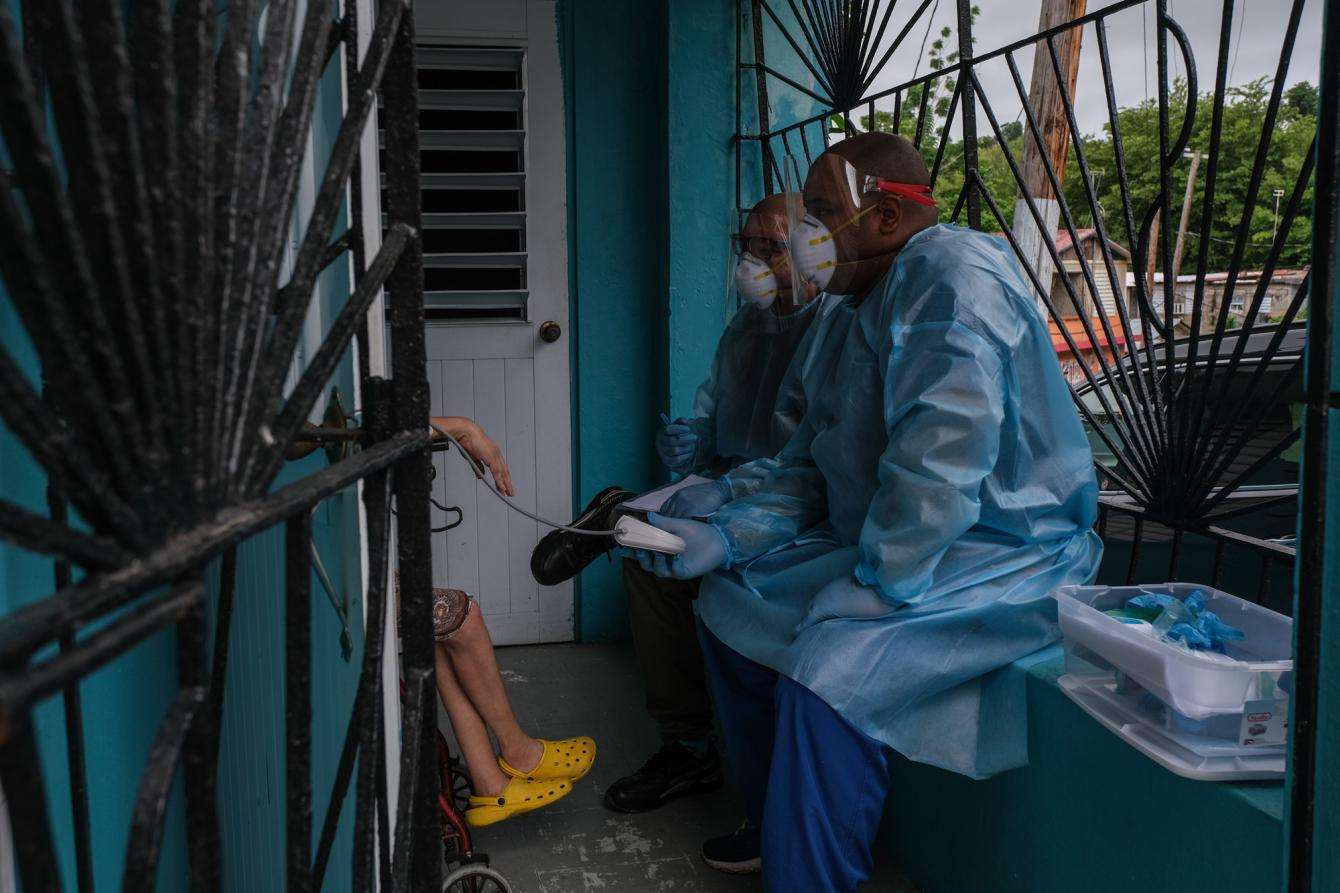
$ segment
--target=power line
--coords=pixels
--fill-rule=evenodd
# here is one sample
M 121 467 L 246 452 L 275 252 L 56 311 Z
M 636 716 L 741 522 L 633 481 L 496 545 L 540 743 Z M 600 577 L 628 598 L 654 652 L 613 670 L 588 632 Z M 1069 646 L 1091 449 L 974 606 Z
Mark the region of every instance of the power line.
M 1238 240 L 1221 237 L 1209 236 L 1210 241 L 1225 244 L 1236 245 Z M 1310 247 L 1311 242 L 1300 242 L 1298 243 L 1285 243 L 1280 246 L 1283 248 L 1305 248 Z M 1264 242 L 1248 241 L 1246 245 L 1252 247 L 1270 247 L 1274 242 Z M 1197 232 L 1188 230 L 1187 236 L 1201 238 L 1201 234 Z
M 1229 81 L 1233 81 L 1239 51 L 1243 35 L 1246 29 L 1246 21 L 1248 4 L 1248 0 L 1243 0 L 1242 17 L 1238 29 L 1238 33 L 1233 52 L 1233 58 L 1230 66 Z
M 1148 4 L 1141 4 L 1142 26 L 1143 64 L 1144 86 L 1144 97 L 1147 103 L 1149 99 L 1149 86 L 1148 82 L 1149 66 L 1147 10 Z
M 929 35 L 934 25 L 935 17 L 938 11 L 940 0 L 936 0 L 927 21 L 927 27 L 923 37 L 919 51 L 915 61 L 913 74 L 911 79 L 915 80 L 918 74 L 920 62 L 924 56 L 925 50 Z

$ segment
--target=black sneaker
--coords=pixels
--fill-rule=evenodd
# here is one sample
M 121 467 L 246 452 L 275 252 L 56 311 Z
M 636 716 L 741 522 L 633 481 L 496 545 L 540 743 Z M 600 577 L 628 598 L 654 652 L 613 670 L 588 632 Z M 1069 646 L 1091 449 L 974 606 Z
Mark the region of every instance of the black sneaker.
M 532 576 L 542 585 L 550 586 L 557 585 L 575 576 L 595 559 L 616 546 L 613 537 L 584 535 L 556 529 L 545 535 L 536 546 L 531 557 Z M 614 486 L 602 490 L 587 505 L 583 511 L 569 526 L 590 530 L 610 530 L 610 515 L 613 508 L 633 495 L 630 491 Z
M 756 874 L 761 873 L 761 844 L 759 828 L 746 819 L 734 833 L 706 840 L 702 847 L 702 856 L 707 865 L 719 871 L 737 875 Z
M 604 802 L 608 808 L 619 812 L 632 813 L 648 811 L 678 797 L 708 792 L 721 786 L 723 782 L 720 757 L 714 745 L 709 743 L 707 751 L 701 758 L 676 740 L 661 747 L 638 771 L 614 782 L 605 793 Z

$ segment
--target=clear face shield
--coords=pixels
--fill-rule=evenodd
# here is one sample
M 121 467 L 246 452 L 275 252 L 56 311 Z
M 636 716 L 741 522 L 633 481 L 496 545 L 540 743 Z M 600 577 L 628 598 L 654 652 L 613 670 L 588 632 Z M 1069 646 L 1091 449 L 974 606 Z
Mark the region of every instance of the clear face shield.
M 802 207 L 793 210 L 789 228 L 791 235 L 791 251 L 799 277 L 819 290 L 838 295 L 850 294 L 864 267 L 880 263 L 886 254 L 866 255 L 861 248 L 860 222 L 879 208 L 881 196 L 889 194 L 932 208 L 937 207 L 929 186 L 887 180 L 862 172 L 840 155 L 828 151 L 813 162 L 805 181 Z
M 791 259 L 788 221 L 792 196 L 774 195 L 763 200 L 746 214 L 739 230 L 730 236 L 730 255 L 732 262 L 727 289 L 743 301 L 762 309 L 774 307 L 785 312 L 808 302 L 807 293 Z M 794 201 L 799 203 L 799 195 L 794 195 Z

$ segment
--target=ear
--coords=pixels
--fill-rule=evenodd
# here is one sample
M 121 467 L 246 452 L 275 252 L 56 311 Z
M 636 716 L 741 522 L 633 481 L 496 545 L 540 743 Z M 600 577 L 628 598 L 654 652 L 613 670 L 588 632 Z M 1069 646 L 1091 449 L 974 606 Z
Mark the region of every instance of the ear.
M 882 235 L 892 235 L 898 230 L 903 221 L 904 210 L 901 202 L 896 195 L 882 194 L 879 201 L 879 207 L 875 215 L 879 230 Z

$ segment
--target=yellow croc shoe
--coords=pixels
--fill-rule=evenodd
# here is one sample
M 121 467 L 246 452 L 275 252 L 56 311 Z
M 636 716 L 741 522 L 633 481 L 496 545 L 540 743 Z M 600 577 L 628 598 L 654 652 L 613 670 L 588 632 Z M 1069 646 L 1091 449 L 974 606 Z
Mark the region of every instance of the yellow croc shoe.
M 542 808 L 560 800 L 572 790 L 571 782 L 565 779 L 539 781 L 516 778 L 510 778 L 502 793 L 496 796 L 470 796 L 469 805 L 463 816 L 471 827 L 482 827 L 494 824 L 522 814 Z
M 596 753 L 596 744 L 592 738 L 583 736 L 558 740 L 539 739 L 544 748 L 542 756 L 536 767 L 528 772 L 520 772 L 499 756 L 498 763 L 504 773 L 513 778 L 531 781 L 556 779 L 579 780 L 589 772 L 593 765 Z

